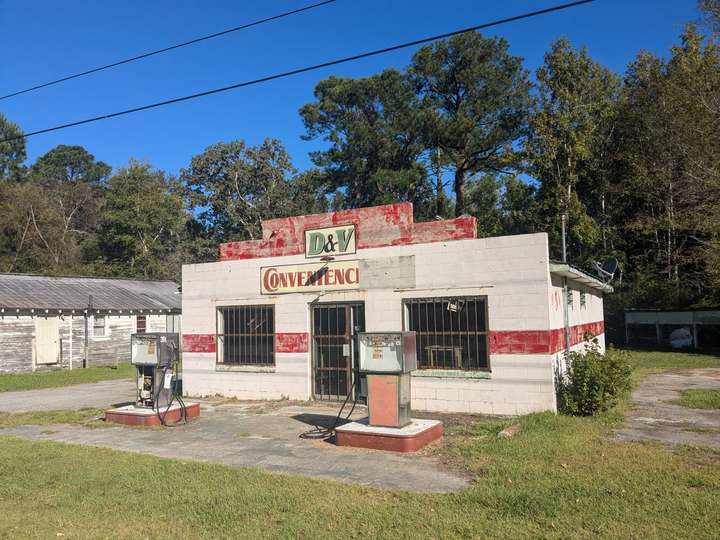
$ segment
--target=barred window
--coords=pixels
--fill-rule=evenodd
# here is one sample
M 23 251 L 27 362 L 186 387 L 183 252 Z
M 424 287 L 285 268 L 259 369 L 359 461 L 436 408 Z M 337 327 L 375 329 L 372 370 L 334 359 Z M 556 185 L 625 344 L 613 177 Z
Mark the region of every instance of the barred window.
M 446 297 L 440 298 L 408 299 L 404 303 L 407 330 L 417 332 L 418 369 L 489 370 L 489 364 L 487 336 L 488 331 L 486 298 L 473 297 Z
M 147 320 L 145 315 L 139 315 L 137 316 L 136 317 L 136 333 L 146 333 L 147 329 Z
M 219 307 L 217 313 L 217 329 L 216 342 L 218 346 L 218 362 L 223 364 L 238 365 L 275 365 L 274 344 L 274 306 L 234 306 L 232 307 Z

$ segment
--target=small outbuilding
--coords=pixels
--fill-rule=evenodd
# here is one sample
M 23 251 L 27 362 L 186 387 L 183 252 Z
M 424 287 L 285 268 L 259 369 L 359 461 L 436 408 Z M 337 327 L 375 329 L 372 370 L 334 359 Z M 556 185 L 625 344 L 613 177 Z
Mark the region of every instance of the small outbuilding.
M 715 351 L 720 350 L 720 309 L 697 309 L 675 310 L 647 309 L 626 309 L 625 314 L 625 331 L 626 343 L 631 346 L 647 348 L 664 349 L 690 349 L 708 351 Z
M 507 415 L 556 409 L 555 378 L 566 350 L 581 348 L 591 336 L 604 349 L 603 293 L 613 291 L 609 285 L 569 265 L 550 261 L 546 233 L 477 239 L 476 219 L 469 217 L 415 223 L 411 203 L 398 204 L 263 221 L 262 239 L 222 244 L 218 262 L 183 266 L 183 386 L 188 395 L 223 395 L 246 399 L 342 400 L 359 386 L 357 335 L 361 332 L 415 331 L 419 368 L 412 373 L 412 408 L 416 410 L 500 414 Z
M 113 365 L 130 360 L 130 334 L 137 332 L 180 332 L 181 297 L 178 285 L 170 281 L 152 281 L 87 277 L 59 277 L 0 273 L 0 373 L 18 372 L 52 368 L 74 368 L 88 366 Z

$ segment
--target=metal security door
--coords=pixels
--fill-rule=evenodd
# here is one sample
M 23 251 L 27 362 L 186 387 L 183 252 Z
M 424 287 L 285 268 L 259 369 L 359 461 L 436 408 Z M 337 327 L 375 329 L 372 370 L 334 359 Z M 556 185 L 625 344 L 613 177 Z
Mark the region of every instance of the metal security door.
M 364 304 L 326 304 L 313 306 L 312 317 L 313 323 L 313 393 L 317 400 L 344 400 L 350 391 L 356 376 L 357 357 L 356 334 L 365 330 Z

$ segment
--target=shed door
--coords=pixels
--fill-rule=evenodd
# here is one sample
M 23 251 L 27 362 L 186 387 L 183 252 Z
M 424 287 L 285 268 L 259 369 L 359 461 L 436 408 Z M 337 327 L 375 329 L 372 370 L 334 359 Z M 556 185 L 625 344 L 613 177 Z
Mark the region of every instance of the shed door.
M 35 318 L 35 362 L 37 365 L 50 364 L 54 364 L 58 362 L 60 349 L 59 344 L 59 323 L 56 317 L 48 318 Z

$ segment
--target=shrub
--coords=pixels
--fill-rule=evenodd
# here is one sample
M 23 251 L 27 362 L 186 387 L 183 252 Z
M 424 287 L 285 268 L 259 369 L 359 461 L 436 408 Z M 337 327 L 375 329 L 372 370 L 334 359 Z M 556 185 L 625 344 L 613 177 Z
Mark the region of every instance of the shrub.
M 627 353 L 610 348 L 603 355 L 595 339 L 586 346 L 585 352 L 571 352 L 566 356 L 567 362 L 566 372 L 558 375 L 558 402 L 560 411 L 566 414 L 582 416 L 589 416 L 607 410 L 616 404 L 621 397 L 629 391 L 631 369 Z

